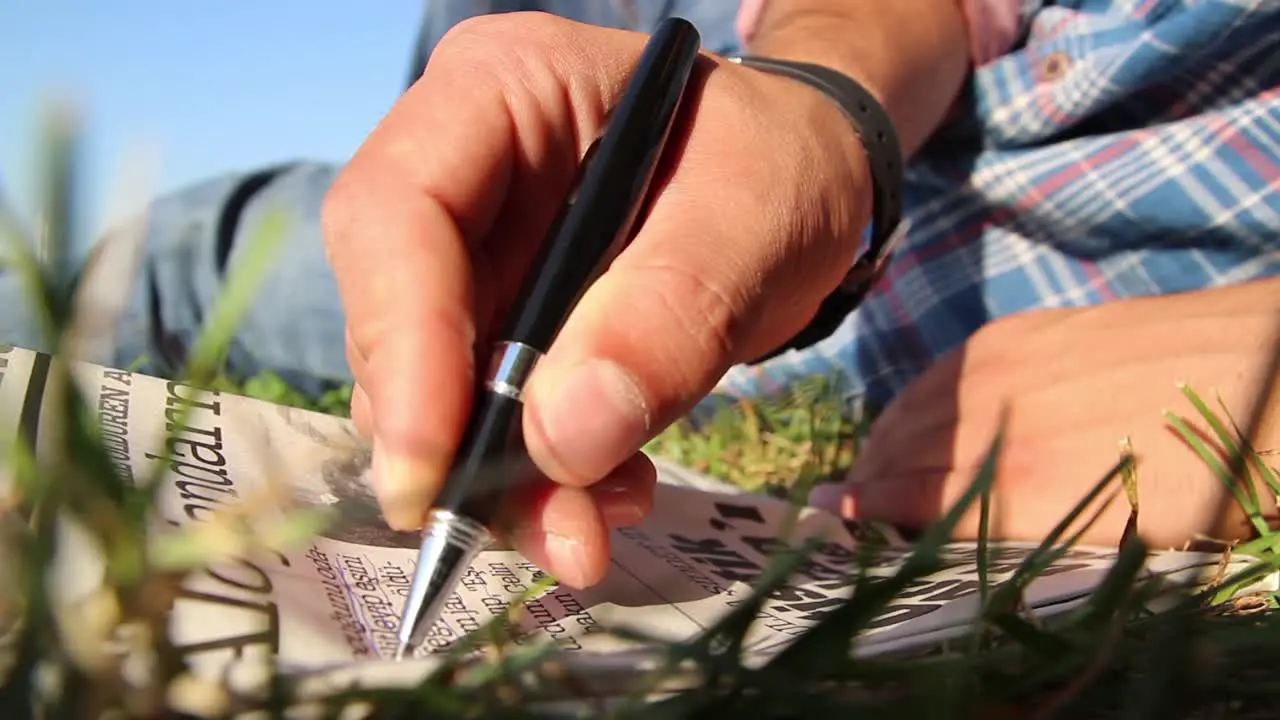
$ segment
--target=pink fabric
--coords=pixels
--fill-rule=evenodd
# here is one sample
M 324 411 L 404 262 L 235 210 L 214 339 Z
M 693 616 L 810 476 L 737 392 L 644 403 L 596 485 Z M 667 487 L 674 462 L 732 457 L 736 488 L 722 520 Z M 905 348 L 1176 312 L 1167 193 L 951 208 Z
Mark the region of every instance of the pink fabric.
M 980 66 L 1005 54 L 1012 48 L 1020 29 L 1021 0 L 960 0 L 968 25 L 971 58 L 975 66 Z
M 748 44 L 756 29 L 766 0 L 741 0 L 740 6 L 737 17 L 736 27 L 738 34 L 744 44 Z
M 965 15 L 969 29 L 970 51 L 974 66 L 982 65 L 1008 52 L 1016 38 L 1019 30 L 1021 0 L 957 0 Z M 757 27 L 766 0 L 741 0 L 736 25 L 738 33 L 744 44 L 749 43 Z

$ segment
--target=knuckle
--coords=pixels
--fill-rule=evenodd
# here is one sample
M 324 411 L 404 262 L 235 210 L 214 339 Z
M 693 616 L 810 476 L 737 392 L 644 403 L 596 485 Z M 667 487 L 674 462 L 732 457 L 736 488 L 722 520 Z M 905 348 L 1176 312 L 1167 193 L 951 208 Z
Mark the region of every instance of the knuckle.
M 733 357 L 741 332 L 744 304 L 693 270 L 677 265 L 666 264 L 649 266 L 649 271 L 656 277 L 650 285 L 652 299 L 660 308 L 662 317 L 670 321 L 688 341 L 699 348 L 701 357 L 714 357 L 718 362 Z
M 469 17 L 452 26 L 439 41 L 433 55 L 470 65 L 475 68 L 492 69 L 523 63 L 527 53 L 553 49 L 564 40 L 567 20 L 543 13 L 509 12 Z
M 504 14 L 481 14 L 465 18 L 451 26 L 437 42 L 436 53 L 449 53 L 497 47 L 501 47 L 502 43 L 498 41 L 509 31 L 510 23 Z
M 544 100 L 562 101 L 565 89 L 593 90 L 588 95 L 597 95 L 600 89 L 582 79 L 599 75 L 599 58 L 593 58 L 591 48 L 601 48 L 600 28 L 586 26 L 556 15 L 538 12 L 509 12 L 469 18 L 452 27 L 438 45 L 432 56 L 449 65 L 449 73 L 465 73 L 476 85 L 498 90 L 509 96 L 526 94 Z M 582 97 L 568 98 L 587 103 Z
M 515 37 L 536 37 L 562 26 L 564 21 L 556 16 L 535 12 L 508 12 L 473 15 L 456 23 L 443 35 L 442 42 L 469 44 L 477 42 L 485 46 Z
M 494 13 L 492 14 L 479 14 L 467 17 L 452 25 L 442 37 L 437 46 L 443 48 L 470 47 L 478 43 L 483 46 L 497 41 L 510 32 L 519 25 L 511 22 L 508 13 Z

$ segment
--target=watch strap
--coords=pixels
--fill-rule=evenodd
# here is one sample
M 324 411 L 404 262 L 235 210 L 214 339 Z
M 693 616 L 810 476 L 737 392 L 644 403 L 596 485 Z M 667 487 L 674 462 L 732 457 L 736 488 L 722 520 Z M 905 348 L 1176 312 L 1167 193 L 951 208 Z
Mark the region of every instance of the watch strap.
M 833 69 L 817 64 L 748 55 L 729 58 L 737 64 L 802 82 L 826 94 L 845 114 L 859 136 L 866 153 L 870 170 L 873 205 L 869 244 L 866 251 L 856 259 L 840 288 L 860 298 L 878 278 L 901 228 L 904 173 L 902 155 L 898 138 L 888 114 L 876 98 L 865 88 L 848 76 Z

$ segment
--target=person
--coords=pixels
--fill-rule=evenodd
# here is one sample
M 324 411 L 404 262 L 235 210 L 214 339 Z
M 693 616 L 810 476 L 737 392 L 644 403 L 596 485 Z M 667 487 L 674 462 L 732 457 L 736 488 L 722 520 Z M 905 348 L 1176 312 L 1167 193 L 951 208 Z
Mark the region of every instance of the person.
M 1219 483 L 1165 427 L 1161 410 L 1183 408 L 1176 382 L 1220 395 L 1242 423 L 1265 376 L 1280 303 L 1280 60 L 1280 5 L 1271 0 L 1117 2 L 1113 0 L 842 0 L 435 2 L 428 3 L 411 85 L 344 167 L 300 162 L 217 179 L 158 200 L 150 210 L 142 275 L 116 333 L 115 363 L 149 357 L 148 371 L 163 374 L 179 366 L 222 279 L 270 208 L 291 207 L 294 220 L 283 252 L 229 352 L 233 372 L 276 371 L 302 389 L 354 379 L 353 420 L 372 441 L 375 487 L 390 525 L 407 530 L 419 525 L 462 432 L 477 355 L 573 175 L 576 161 L 621 91 L 650 27 L 673 13 L 694 21 L 706 42 L 678 160 L 664 173 L 642 231 L 589 292 L 534 375 L 523 420 L 528 447 L 548 481 L 515 503 L 524 513 L 511 538 L 523 553 L 570 587 L 597 583 L 609 565 L 608 528 L 637 523 L 651 510 L 655 471 L 639 448 L 662 427 L 717 398 L 770 393 L 815 372 L 840 377 L 851 397 L 883 406 L 848 482 L 818 489 L 814 503 L 847 515 L 921 526 L 945 512 L 980 464 L 1006 407 L 1008 422 L 993 503 L 1001 536 L 1038 540 L 1115 461 L 1126 436 L 1139 456 L 1139 530 L 1154 544 L 1176 544 L 1201 531 L 1234 538 L 1248 532 L 1241 515 L 1218 516 Z M 884 105 L 909 163 L 904 192 L 907 232 L 878 283 L 828 338 L 752 364 L 804 328 L 844 275 L 863 240 L 872 207 L 866 148 L 832 99 L 804 83 L 725 60 L 741 52 L 821 64 L 854 79 Z M 1129 513 L 1123 502 L 1109 505 L 1084 541 L 1114 541 Z M 1259 427 L 1258 446 L 1280 446 L 1280 423 L 1274 410 Z M 9 337 L 25 337 L 18 322 L 6 317 Z M 957 533 L 976 531 L 972 513 Z

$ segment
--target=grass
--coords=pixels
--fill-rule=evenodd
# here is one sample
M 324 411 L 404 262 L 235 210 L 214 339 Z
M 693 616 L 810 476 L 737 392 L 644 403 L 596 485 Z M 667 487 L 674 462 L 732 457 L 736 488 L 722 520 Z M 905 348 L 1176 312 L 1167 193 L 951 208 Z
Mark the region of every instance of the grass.
M 839 479 L 853 464 L 861 435 L 870 417 L 850 417 L 839 384 L 830 378 L 819 376 L 799 382 L 782 395 L 771 399 L 738 401 L 716 412 L 709 420 L 697 423 L 685 418 L 666 428 L 645 447 L 646 451 L 750 490 L 788 497 L 817 483 Z
M 998 433 L 967 493 L 945 517 L 924 532 L 896 575 L 878 578 L 856 573 L 854 595 L 764 667 L 745 667 L 736 652 L 762 601 L 802 564 L 808 548 L 802 543 L 782 552 L 756 584 L 756 592 L 702 636 L 664 647 L 670 666 L 691 662 L 706 682 L 656 703 L 630 703 L 614 713 L 621 718 L 671 718 L 739 714 L 751 717 L 831 717 L 870 712 L 885 718 L 1271 717 L 1280 694 L 1280 621 L 1270 598 L 1228 599 L 1245 577 L 1224 578 L 1207 589 L 1173 587 L 1138 577 L 1146 547 L 1136 534 L 1124 539 L 1118 561 L 1092 599 L 1048 628 L 1021 613 L 1021 593 L 1038 572 L 1074 542 L 1072 532 L 1117 485 L 1131 491 L 1137 466 L 1127 452 L 1005 582 L 984 586 L 982 611 L 970 636 L 918 657 L 854 661 L 849 645 L 897 592 L 939 566 L 941 549 L 961 513 L 976 505 L 985 510 L 1003 439 Z M 303 543 L 318 520 L 293 514 L 266 530 L 233 514 L 213 527 L 154 536 L 144 526 L 157 478 L 127 484 L 115 473 L 75 385 L 56 373 L 49 388 L 60 410 L 51 426 L 48 450 L 37 455 L 20 442 L 5 457 L 14 485 L 0 518 L 0 568 L 10 574 L 0 586 L 0 619 L 5 619 L 6 665 L 0 701 L 7 717 L 115 718 L 221 716 L 257 707 L 271 716 L 302 701 L 289 678 L 269 671 L 259 692 L 250 695 L 192 675 L 163 632 L 175 590 L 191 572 L 218 559 L 228 546 Z M 774 400 L 731 406 L 705 424 L 677 423 L 649 444 L 651 451 L 756 491 L 783 495 L 840 475 L 856 459 L 859 422 L 845 416 L 836 388 L 817 378 Z M 500 617 L 462 644 L 488 648 L 477 660 L 455 654 L 416 688 L 341 693 L 309 705 L 334 717 L 343 709 L 370 708 L 380 717 L 530 717 L 536 714 L 528 701 L 569 682 L 550 647 L 510 647 L 503 638 L 508 617 Z M 1280 494 L 1280 480 L 1230 416 L 1184 387 L 1189 417 L 1172 414 L 1168 418 L 1256 522 L 1260 539 L 1225 551 L 1257 557 L 1256 573 L 1280 568 L 1280 537 L 1263 520 L 1256 495 L 1238 482 L 1243 475 Z M 344 392 L 308 399 L 271 375 L 230 379 L 220 372 L 223 350 L 262 276 L 281 225 L 273 221 L 261 228 L 258 252 L 237 267 L 179 379 L 190 384 L 220 388 L 337 414 L 346 413 Z M 10 242 L 6 271 L 20 273 L 39 303 L 55 345 L 72 325 L 74 307 L 66 284 L 30 251 L 34 240 L 8 221 L 0 229 Z M 67 606 L 47 581 L 59 558 L 59 520 L 77 522 L 103 553 L 107 573 L 87 601 Z M 55 125 L 48 141 L 48 178 L 41 245 L 65 246 L 74 175 L 72 127 Z M 637 698 L 663 676 L 660 671 L 635 687 Z M 150 670 L 140 677 L 128 670 L 141 662 Z

